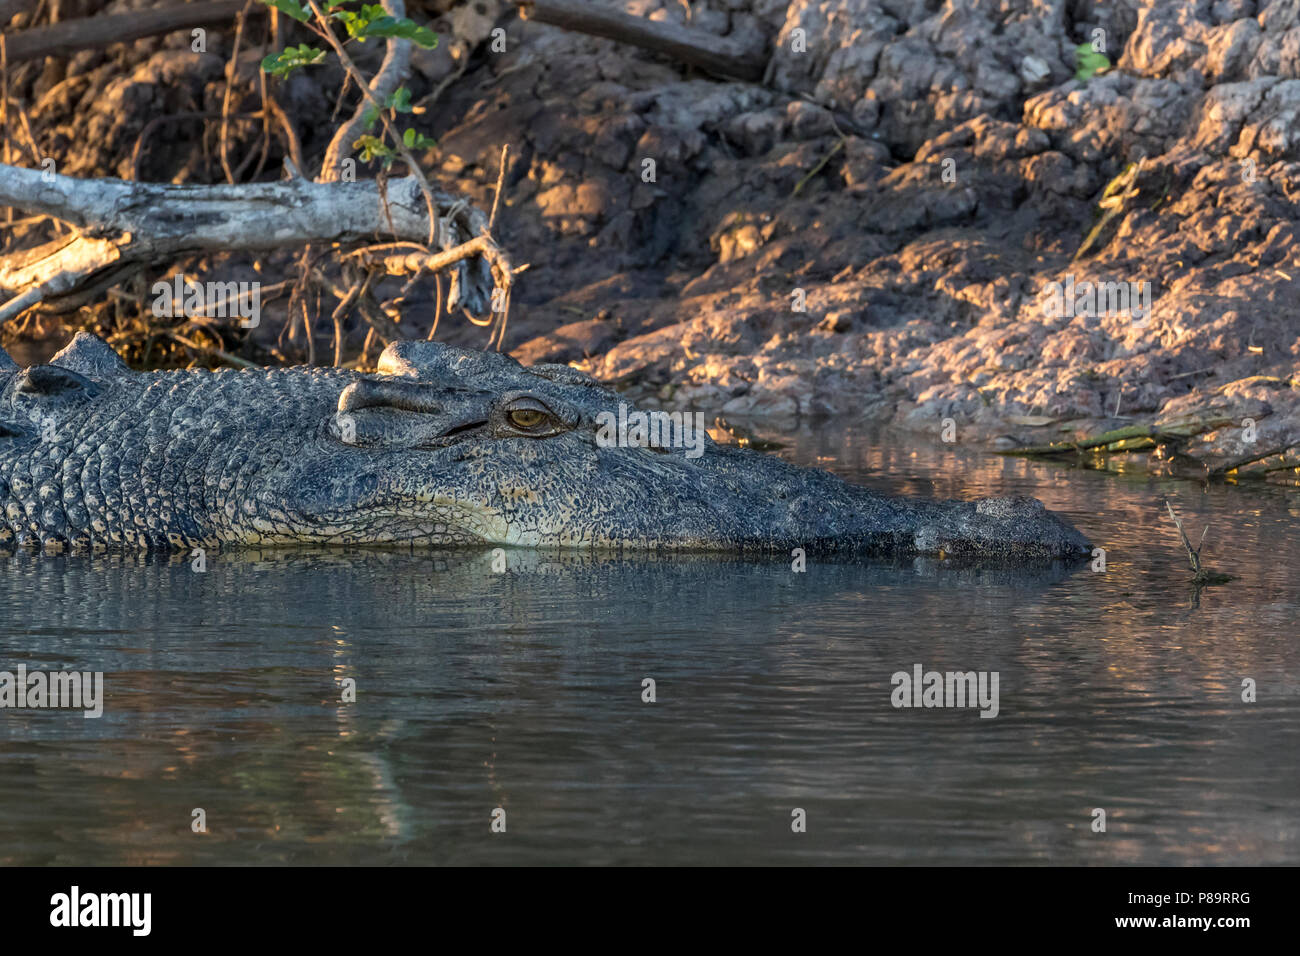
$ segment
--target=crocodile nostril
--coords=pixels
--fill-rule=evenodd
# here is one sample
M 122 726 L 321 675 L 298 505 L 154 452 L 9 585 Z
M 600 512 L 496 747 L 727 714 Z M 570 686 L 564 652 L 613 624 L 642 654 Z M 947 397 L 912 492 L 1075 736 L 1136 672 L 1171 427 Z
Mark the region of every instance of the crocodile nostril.
M 440 387 L 422 383 L 387 381 L 361 380 L 350 384 L 341 392 L 338 402 L 338 412 L 343 413 L 371 407 L 388 407 L 424 414 L 439 414 L 444 410 L 440 400 L 443 391 Z

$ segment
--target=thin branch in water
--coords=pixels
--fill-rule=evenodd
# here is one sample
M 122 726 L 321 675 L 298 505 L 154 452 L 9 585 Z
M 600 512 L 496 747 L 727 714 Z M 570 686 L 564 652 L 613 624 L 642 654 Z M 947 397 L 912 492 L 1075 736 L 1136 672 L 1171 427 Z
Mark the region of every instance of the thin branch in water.
M 1224 583 L 1233 580 L 1232 576 L 1208 570 L 1202 564 L 1201 553 L 1208 530 L 1208 523 L 1204 528 L 1197 547 L 1193 549 L 1181 521 L 1166 497 L 1165 504 L 1168 512 L 1176 527 L 1187 555 L 1190 567 L 1193 573 L 1193 582 L 1199 585 Z
M 1180 519 L 1175 512 L 1167 498 L 1165 502 L 1167 510 L 1175 525 L 1180 536 L 1182 544 L 1187 554 L 1191 570 L 1197 575 L 1201 574 L 1200 547 L 1193 549 Z M 1201 546 L 1203 546 L 1205 534 L 1208 530 L 1208 523 L 1202 535 Z

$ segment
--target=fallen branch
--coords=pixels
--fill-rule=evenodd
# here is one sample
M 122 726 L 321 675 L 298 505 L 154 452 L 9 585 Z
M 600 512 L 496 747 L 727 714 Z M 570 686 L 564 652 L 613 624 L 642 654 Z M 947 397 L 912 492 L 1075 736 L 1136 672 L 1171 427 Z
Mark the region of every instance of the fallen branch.
M 1231 418 L 1217 417 L 1157 425 L 1136 425 L 1115 429 L 1082 439 L 999 450 L 996 454 L 1019 457 L 1051 457 L 1086 451 L 1100 450 L 1108 454 L 1148 449 L 1164 443 L 1183 441 L 1209 431 L 1233 423 Z
M 82 180 L 41 171 L 0 165 L 0 206 L 47 215 L 81 227 L 77 232 L 0 258 L 0 300 L 14 296 L 19 299 L 0 305 L 0 323 L 37 303 L 56 309 L 73 307 L 134 272 L 152 264 L 173 261 L 182 254 L 276 249 L 316 242 L 363 245 L 385 236 L 421 243 L 428 238 L 429 218 L 420 183 L 412 176 L 388 181 L 383 196 L 376 181 L 313 183 L 301 178 L 273 183 L 204 186 L 130 182 L 113 179 Z M 470 241 L 475 253 L 450 258 L 453 281 L 448 304 L 481 316 L 490 310 L 494 285 L 508 286 L 514 272 L 504 252 L 485 237 L 488 216 L 455 197 L 438 193 L 435 201 L 450 212 L 440 220 L 440 246 L 445 254 Z
M 199 27 L 213 27 L 234 20 L 244 6 L 244 0 L 216 0 L 112 15 L 102 15 L 71 20 L 41 28 L 25 30 L 7 35 L 5 39 L 7 61 L 11 64 L 26 60 L 52 56 L 66 56 L 81 50 L 128 42 L 159 34 Z M 249 11 L 251 15 L 261 15 L 267 8 L 256 6 Z
M 1282 455 L 1291 447 L 1293 443 L 1273 447 L 1263 452 L 1253 452 L 1249 454 L 1219 465 L 1211 471 L 1211 477 L 1222 477 L 1247 465 L 1272 457 Z
M 1101 447 L 1115 443 L 1139 439 L 1155 440 L 1165 435 L 1161 430 L 1153 426 L 1130 426 L 1124 428 L 1116 429 L 1088 438 L 1075 441 L 1062 441 L 1019 448 L 1001 450 L 999 454 L 1010 456 L 1039 457 L 1052 456 L 1077 452 Z
M 664 21 L 653 21 L 581 0 L 515 0 L 523 18 L 577 32 L 611 39 L 664 55 L 706 71 L 755 83 L 762 82 L 767 60 L 763 52 L 748 48 L 732 38 L 718 36 L 705 31 Z
M 1241 480 L 1263 478 L 1268 475 L 1279 472 L 1300 470 L 1300 459 L 1284 459 L 1281 462 L 1261 468 L 1240 472 L 1237 477 Z

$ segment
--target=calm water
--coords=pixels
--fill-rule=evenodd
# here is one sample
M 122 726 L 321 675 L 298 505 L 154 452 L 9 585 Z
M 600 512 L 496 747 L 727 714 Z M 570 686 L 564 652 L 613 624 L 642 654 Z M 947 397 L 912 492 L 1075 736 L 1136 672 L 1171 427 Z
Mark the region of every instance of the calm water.
M 1048 863 L 1085 864 L 1300 863 L 1300 650 L 1297 640 L 1300 490 L 1221 488 L 1102 475 L 918 444 L 918 439 L 826 432 L 797 436 L 785 453 L 887 491 L 959 497 L 1028 492 L 1069 515 L 1109 555 L 1106 573 L 982 574 L 935 565 L 810 565 L 797 575 L 786 561 L 592 559 L 510 552 L 506 574 L 493 573 L 490 553 L 217 555 L 200 574 L 186 561 L 0 558 L 0 667 L 105 671 L 105 714 L 96 721 L 71 712 L 0 710 L 0 863 Z M 976 710 L 893 709 L 891 675 L 919 663 L 928 669 L 998 671 L 1000 716 L 981 720 Z M 1207 563 L 1240 579 L 1195 593 L 1159 497 L 1170 493 L 1195 538 L 1208 520 Z M 1258 703 L 1240 701 L 1244 677 L 1258 682 Z M 791 833 L 791 809 L 806 810 L 807 833 Z M 356 680 L 357 702 L 340 702 L 343 679 Z M 1090 830 L 1096 807 L 1108 811 L 1106 834 Z M 191 832 L 193 809 L 205 810 L 208 833 Z M 490 832 L 496 807 L 506 810 L 506 833 Z M 642 702 L 642 679 L 654 679 L 657 701 Z

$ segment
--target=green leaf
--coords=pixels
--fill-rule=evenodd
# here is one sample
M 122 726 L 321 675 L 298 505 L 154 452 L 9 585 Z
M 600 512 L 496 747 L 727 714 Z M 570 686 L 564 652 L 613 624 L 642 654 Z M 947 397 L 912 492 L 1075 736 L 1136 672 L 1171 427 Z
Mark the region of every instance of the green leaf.
M 1111 67 L 1111 62 L 1105 55 L 1094 51 L 1090 43 L 1084 43 L 1076 47 L 1076 79 L 1082 82 L 1086 82 L 1094 75 Z
M 395 18 L 388 15 L 371 20 L 362 33 L 362 37 L 396 37 L 410 40 L 423 48 L 433 48 L 437 41 L 436 35 L 428 29 L 407 18 Z
M 288 47 L 279 54 L 271 54 L 262 59 L 261 66 L 263 71 L 280 76 L 286 76 L 296 69 L 321 63 L 325 57 L 325 51 L 302 44 L 297 47 Z
M 332 16 L 343 23 L 350 37 L 364 39 L 365 32 L 372 22 L 378 20 L 386 18 L 387 14 L 382 6 L 377 4 L 363 4 L 360 10 L 355 12 L 346 10 L 333 13 Z
M 310 12 L 297 0 L 260 0 L 266 5 L 282 12 L 300 22 L 307 22 L 311 16 Z
M 385 107 L 400 113 L 406 112 L 407 113 L 412 112 L 411 97 L 411 93 L 409 89 L 405 87 L 399 87 L 385 99 Z
M 377 158 L 383 159 L 385 168 L 391 165 L 395 152 L 378 137 L 371 135 L 365 135 L 354 141 L 353 146 L 361 150 L 361 158 L 363 162 L 370 162 Z
M 414 128 L 407 128 L 403 134 L 403 143 L 409 149 L 417 149 L 421 150 L 436 147 L 437 143 L 436 139 L 417 132 Z

